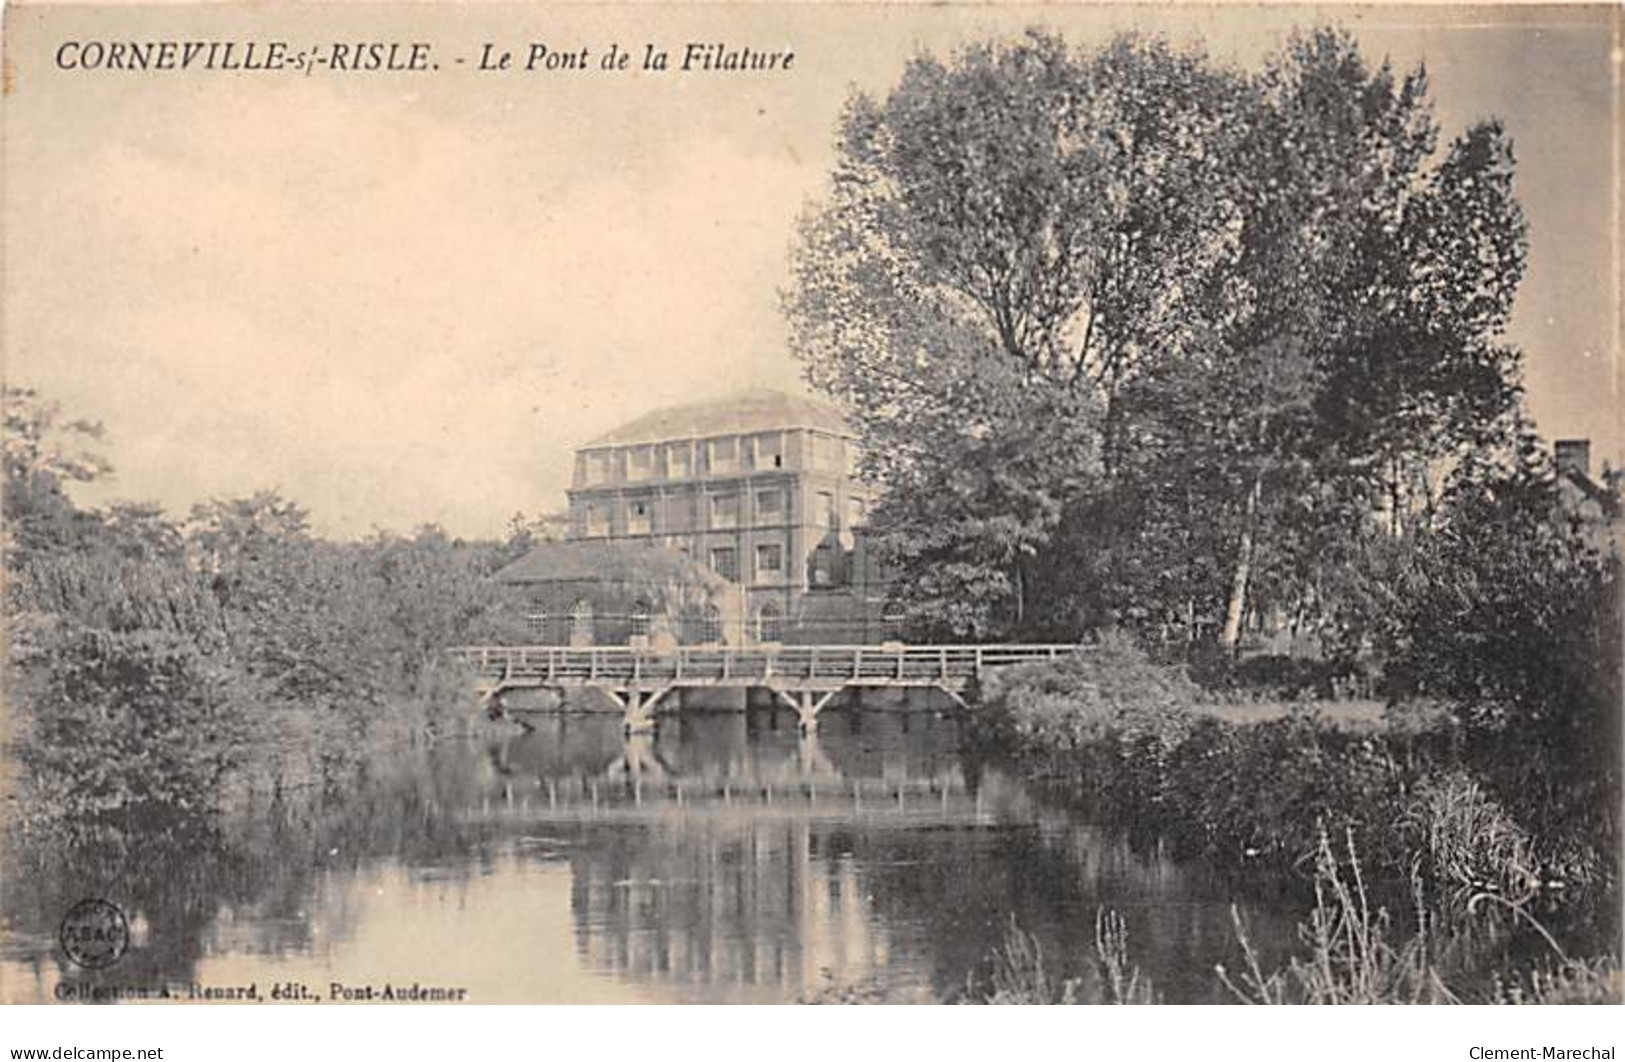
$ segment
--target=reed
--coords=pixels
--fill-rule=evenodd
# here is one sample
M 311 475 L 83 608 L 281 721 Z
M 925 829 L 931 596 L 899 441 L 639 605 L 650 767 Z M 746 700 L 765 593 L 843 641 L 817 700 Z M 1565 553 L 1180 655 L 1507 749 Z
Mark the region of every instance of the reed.
M 1423 780 L 1398 825 L 1416 859 L 1447 901 L 1458 907 L 1483 894 L 1497 895 L 1521 904 L 1543 887 L 1532 838 L 1499 803 L 1489 798 L 1478 783 L 1461 771 L 1451 771 L 1440 777 Z
M 1341 863 L 1328 835 L 1322 831 L 1316 855 L 1314 890 L 1317 903 L 1298 933 L 1308 955 L 1292 958 L 1284 969 L 1264 974 L 1237 909 L 1231 911 L 1247 969 L 1236 979 L 1221 965 L 1216 971 L 1222 983 L 1243 1003 L 1375 1004 L 1459 1002 L 1431 961 L 1430 921 L 1422 897 L 1420 877 L 1413 879 L 1417 926 L 1412 934 L 1396 943 L 1388 910 L 1374 905 L 1358 857 L 1352 831 L 1345 832 L 1347 865 Z

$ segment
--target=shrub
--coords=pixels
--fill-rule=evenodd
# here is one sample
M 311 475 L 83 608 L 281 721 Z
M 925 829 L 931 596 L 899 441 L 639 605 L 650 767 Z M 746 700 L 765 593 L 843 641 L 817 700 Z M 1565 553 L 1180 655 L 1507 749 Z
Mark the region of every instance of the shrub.
M 1139 746 L 1148 740 L 1165 750 L 1181 741 L 1191 722 L 1191 708 L 1201 693 L 1181 672 L 1157 665 L 1125 635 L 1111 633 L 1095 645 L 1052 663 L 1035 664 L 991 672 L 983 688 L 981 719 L 1006 745 L 1018 751 L 1076 750 L 1108 738 Z
M 1241 726 L 1205 718 L 1166 760 L 1159 823 L 1181 847 L 1237 858 L 1271 858 L 1284 862 L 1297 862 L 1313 852 L 1320 829 L 1353 829 L 1384 855 L 1394 854 L 1382 837 L 1400 813 L 1411 772 L 1381 739 L 1350 733 L 1307 716 L 1296 716 Z
M 1191 678 L 1204 689 L 1231 695 L 1244 695 L 1275 700 L 1297 700 L 1329 698 L 1345 689 L 1354 690 L 1369 684 L 1349 662 L 1275 654 L 1256 655 L 1237 660 L 1232 654 L 1215 649 L 1193 655 L 1191 663 Z
M 62 631 L 38 682 L 20 749 L 34 793 L 28 807 L 38 815 L 94 817 L 120 811 L 206 811 L 217 807 L 223 776 L 241 760 L 248 734 L 247 715 L 234 690 L 234 676 L 216 658 L 203 654 L 190 637 L 162 631 L 119 633 L 81 629 Z

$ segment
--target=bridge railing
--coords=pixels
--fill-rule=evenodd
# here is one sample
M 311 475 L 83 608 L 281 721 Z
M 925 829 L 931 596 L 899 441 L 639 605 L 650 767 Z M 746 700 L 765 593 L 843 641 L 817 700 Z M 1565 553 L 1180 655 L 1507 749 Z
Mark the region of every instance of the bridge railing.
M 914 683 L 975 678 L 990 668 L 1058 659 L 1076 652 L 1079 646 L 1061 644 L 946 645 L 879 645 L 754 646 L 750 647 L 686 646 L 665 650 L 620 646 L 578 647 L 556 646 L 471 646 L 449 651 L 483 676 L 552 683 L 747 682 L 753 680 L 769 683 L 775 678 L 804 681 L 823 679 L 841 683 Z

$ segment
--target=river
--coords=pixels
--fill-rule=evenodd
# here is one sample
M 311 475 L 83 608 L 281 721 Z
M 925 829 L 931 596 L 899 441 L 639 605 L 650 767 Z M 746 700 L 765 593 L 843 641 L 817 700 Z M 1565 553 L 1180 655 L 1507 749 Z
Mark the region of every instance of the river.
M 369 754 L 363 770 L 321 793 L 259 802 L 219 829 L 179 825 L 134 839 L 11 848 L 0 962 L 0 995 L 11 1001 L 104 997 L 255 987 L 258 996 L 293 985 L 324 1001 L 340 986 L 460 988 L 471 1002 L 787 1002 L 821 997 L 924 1001 L 958 998 L 970 980 L 987 987 L 990 957 L 1014 924 L 1032 935 L 1057 974 L 1079 978 L 1082 999 L 1100 997 L 1094 950 L 1096 912 L 1104 907 L 1124 917 L 1132 959 L 1166 1002 L 1226 1002 L 1213 966 L 1241 962 L 1230 913 L 1237 889 L 1200 862 L 1176 862 L 1114 827 L 1049 800 L 1002 769 L 966 756 L 955 719 L 928 712 L 838 712 L 826 716 L 816 736 L 800 737 L 789 712 L 755 711 L 668 717 L 657 735 L 623 739 L 614 716 L 543 716 L 533 733 L 398 746 Z M 107 898 L 126 913 L 131 944 L 115 966 L 88 972 L 67 962 L 56 939 L 63 912 L 85 897 Z M 1291 948 L 1295 916 L 1278 901 L 1242 905 L 1255 944 L 1273 960 Z

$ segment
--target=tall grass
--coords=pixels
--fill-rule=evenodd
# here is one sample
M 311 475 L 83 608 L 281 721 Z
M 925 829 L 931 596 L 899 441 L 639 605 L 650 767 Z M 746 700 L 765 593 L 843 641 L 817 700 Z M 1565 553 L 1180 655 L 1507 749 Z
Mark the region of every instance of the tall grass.
M 1324 833 L 1317 851 L 1315 873 L 1315 907 L 1298 931 L 1304 952 L 1276 971 L 1265 972 L 1238 912 L 1232 911 L 1245 968 L 1234 975 L 1222 965 L 1215 970 L 1220 980 L 1238 1001 L 1251 1004 L 1376 1004 L 1621 1002 L 1621 977 L 1617 954 L 1581 961 L 1569 957 L 1551 934 L 1520 901 L 1481 892 L 1474 900 L 1489 900 L 1528 923 L 1552 951 L 1549 959 L 1524 973 L 1492 976 L 1491 990 L 1480 998 L 1456 982 L 1471 977 L 1476 939 L 1469 921 L 1480 902 L 1434 909 L 1425 900 L 1425 887 L 1420 873 L 1412 874 L 1413 925 L 1406 934 L 1398 931 L 1385 908 L 1374 905 L 1351 833 L 1345 835 L 1345 862 Z
M 1292 958 L 1284 969 L 1265 974 L 1237 910 L 1231 909 L 1246 968 L 1234 979 L 1222 965 L 1215 971 L 1222 982 L 1240 1002 L 1272 1004 L 1291 1003 L 1327 1004 L 1426 1003 L 1458 1002 L 1456 996 L 1445 985 L 1433 963 L 1429 915 L 1423 899 L 1420 878 L 1413 878 L 1416 931 L 1396 943 L 1387 910 L 1373 905 L 1350 830 L 1346 837 L 1348 865 L 1342 866 L 1328 836 L 1322 832 L 1316 858 L 1314 887 L 1316 902 L 1307 922 L 1299 926 L 1299 936 L 1308 956 Z
M 1058 977 L 1046 962 L 1042 945 L 1036 935 L 1024 931 L 1012 920 L 1003 940 L 994 950 L 992 957 L 991 990 L 983 1002 L 994 1005 L 1077 1004 L 1079 983 L 1076 979 Z
M 1409 802 L 1398 826 L 1431 879 L 1449 901 L 1461 906 L 1484 894 L 1498 895 L 1513 903 L 1524 903 L 1543 887 L 1531 836 L 1497 802 L 1489 798 L 1478 783 L 1461 771 L 1451 771 L 1440 777 L 1425 779 Z
M 1619 1004 L 1625 1001 L 1625 985 L 1617 956 L 1589 960 L 1566 959 L 1534 969 L 1525 974 L 1496 978 L 1492 1002 L 1508 1005 L 1547 1004 Z
M 1105 989 L 1106 1002 L 1119 1005 L 1157 1004 L 1160 1000 L 1149 978 L 1143 977 L 1137 966 L 1131 962 L 1126 924 L 1121 915 L 1114 911 L 1099 909 L 1096 917 L 1095 950 Z
M 1126 922 L 1116 911 L 1097 909 L 1094 942 L 1095 979 L 1057 975 L 1037 936 L 1023 930 L 1012 921 L 1001 944 L 994 949 L 991 958 L 990 991 L 979 992 L 974 982 L 967 985 L 966 998 L 993 1005 L 1036 1005 L 1098 1003 L 1117 1005 L 1155 1004 L 1161 1001 L 1152 983 L 1131 960 Z

